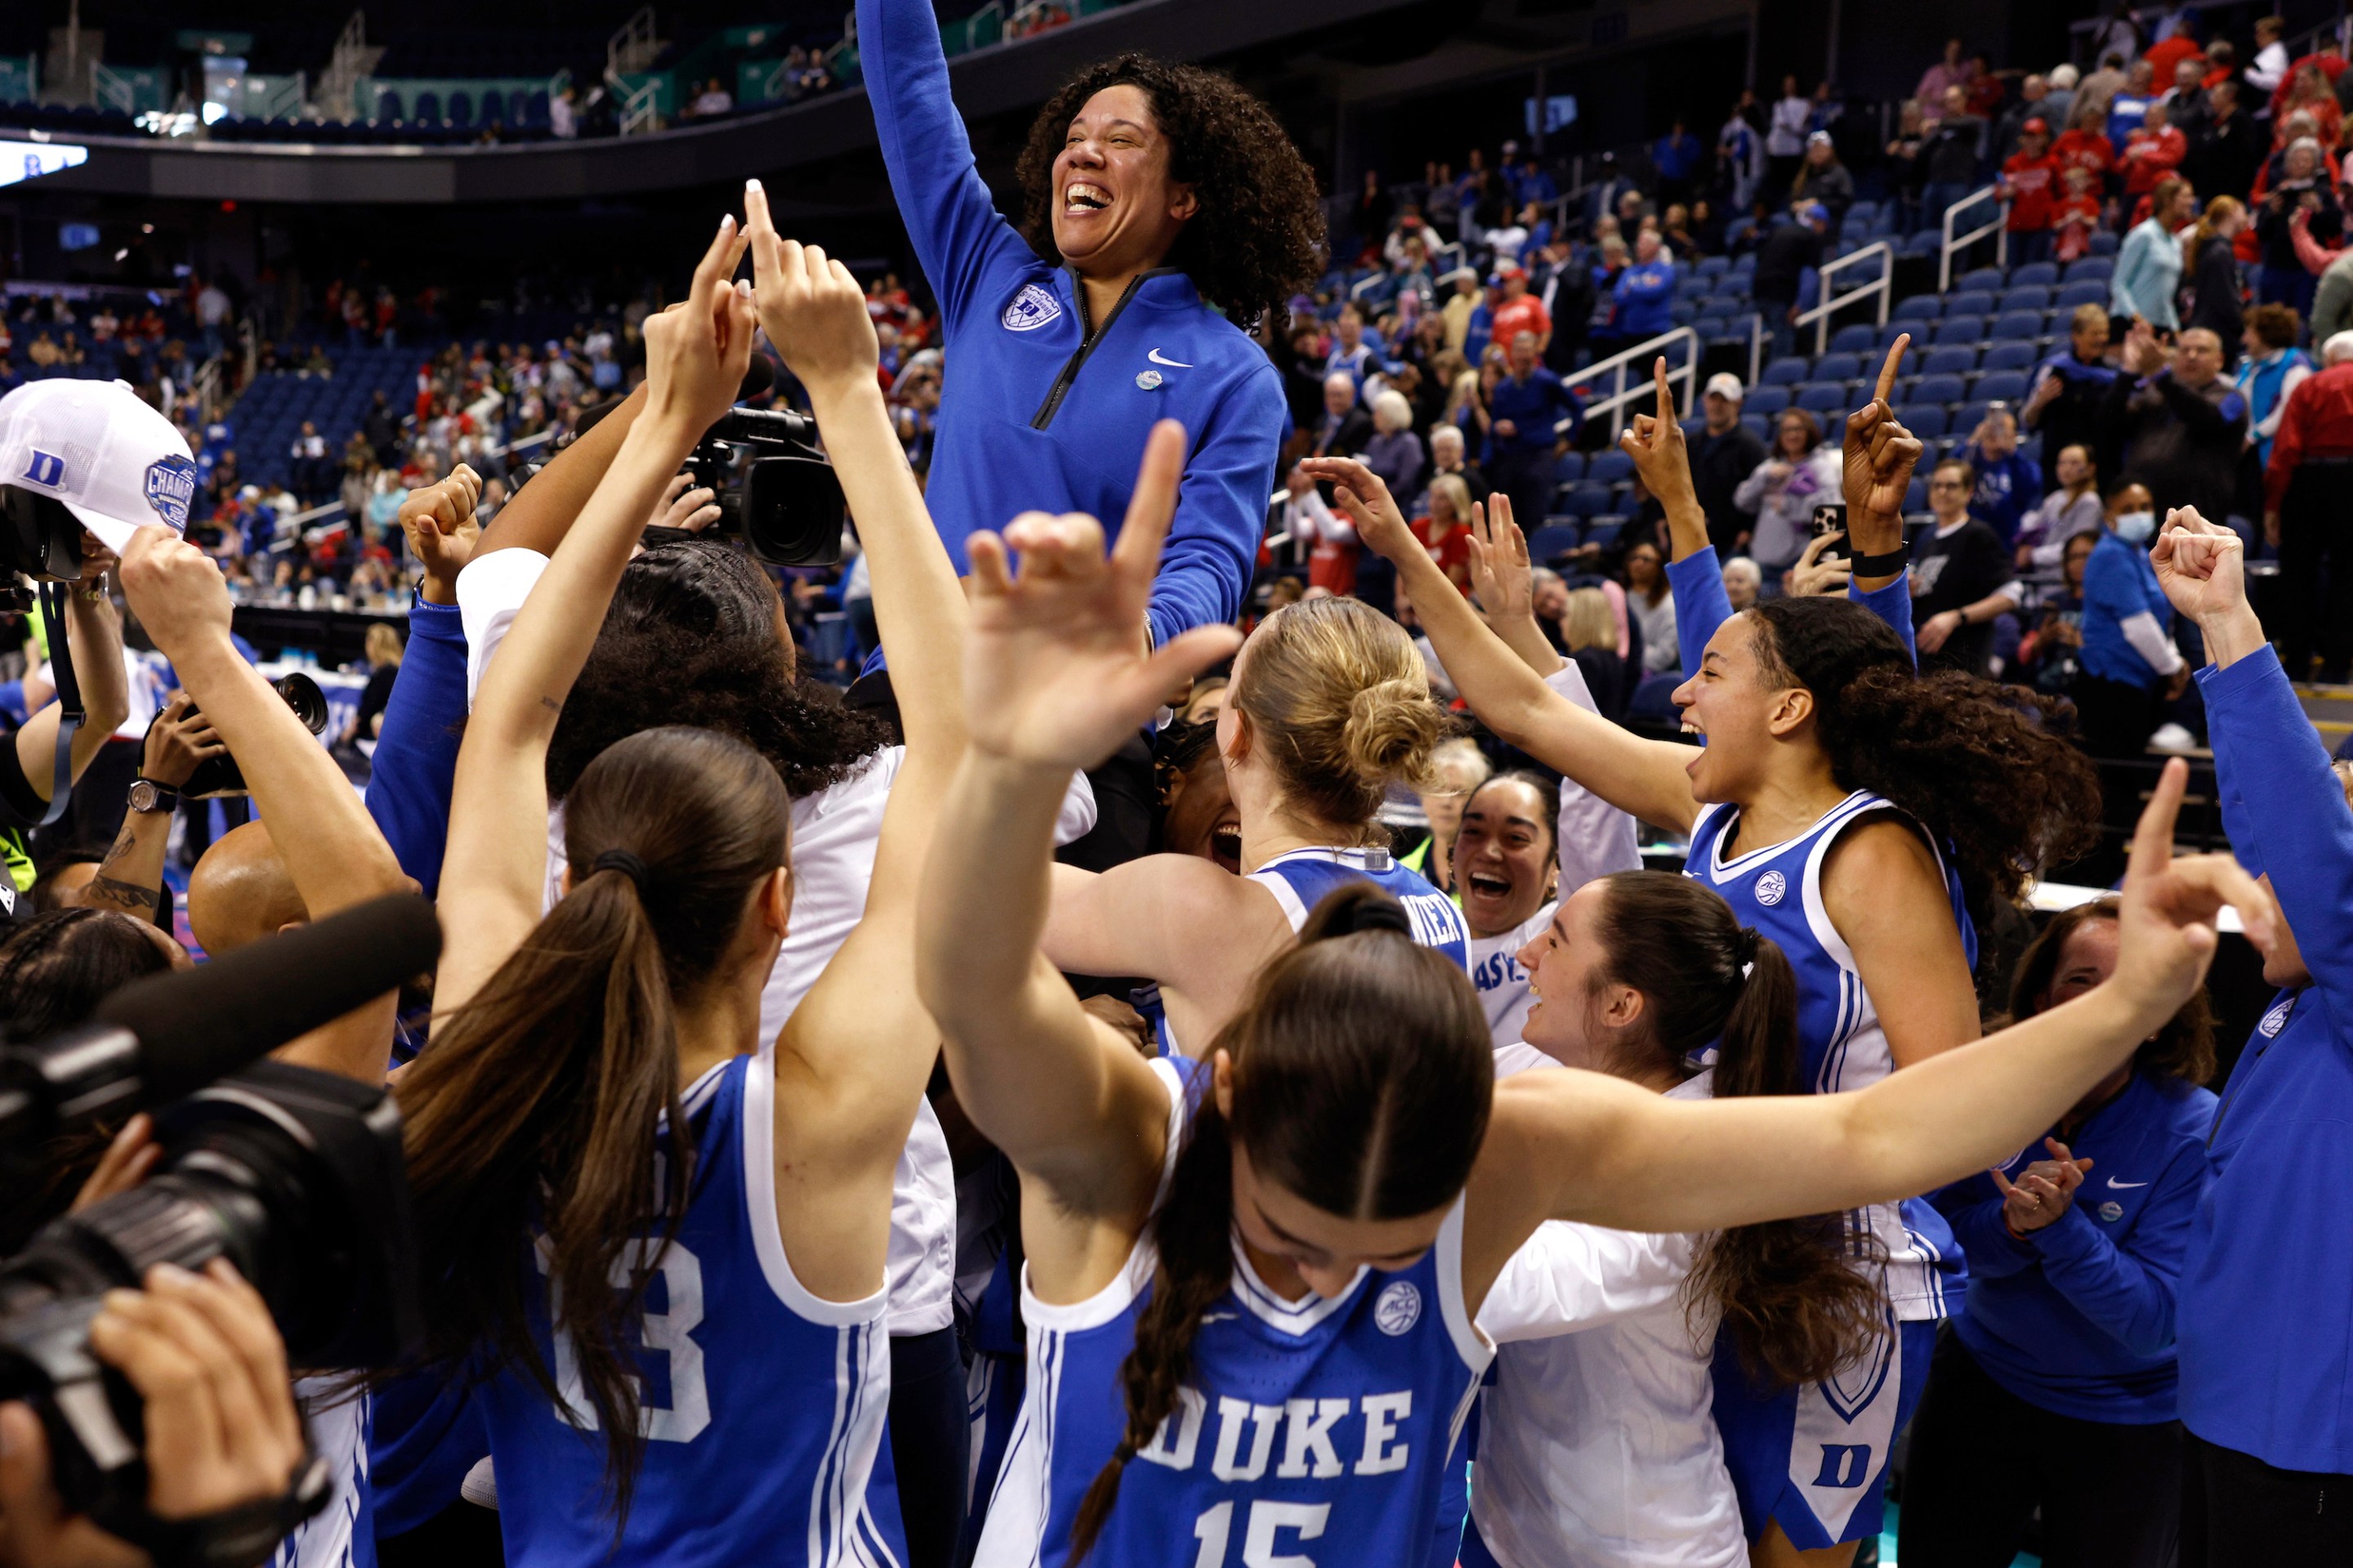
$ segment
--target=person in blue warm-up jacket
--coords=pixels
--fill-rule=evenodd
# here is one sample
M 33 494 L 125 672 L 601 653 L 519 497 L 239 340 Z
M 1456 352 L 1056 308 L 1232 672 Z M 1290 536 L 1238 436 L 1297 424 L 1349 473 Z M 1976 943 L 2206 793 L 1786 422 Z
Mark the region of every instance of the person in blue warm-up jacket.
M 2193 1219 L 2179 1288 L 2179 1410 L 2186 1434 L 2180 1561 L 2184 1568 L 2353 1561 L 2353 805 L 2245 596 L 2241 540 L 2187 507 L 2169 514 L 2151 559 L 2171 605 L 2199 624 L 2211 663 L 2197 673 L 2207 711 L 2225 827 L 2235 855 L 2272 891 L 2281 917 L 2263 951 L 2264 980 L 2281 988 L 2232 1067 L 2203 1145 L 2211 1183 Z
M 1968 1255 L 1971 1279 L 1963 1307 L 1941 1337 L 1910 1439 L 1902 1522 L 1905 1568 L 1973 1568 L 2010 1563 L 2039 1505 L 2042 1556 L 2055 1567 L 2167 1568 L 2178 1534 L 2182 1436 L 2177 1411 L 2176 1293 L 2189 1233 L 2209 1181 L 2203 1142 L 2218 1102 L 2201 1084 L 2215 1073 L 2211 1017 L 2202 990 L 2052 1130 L 1997 1169 L 1948 1186 L 1932 1198 Z M 2058 914 L 2021 957 L 2010 991 L 2012 1018 L 2038 1015 L 2097 986 L 2116 966 L 2118 902 L 2107 896 Z
M 1021 231 L 997 212 L 953 101 L 935 16 L 924 0 L 858 0 L 857 37 L 885 164 L 915 252 L 939 302 L 947 368 L 928 489 L 932 513 L 960 572 L 966 536 L 1031 510 L 1090 513 L 1117 531 L 1154 422 L 1176 418 L 1189 443 L 1179 498 L 1147 614 L 1155 645 L 1193 626 L 1233 620 L 1250 578 L 1289 418 L 1279 373 L 1249 333 L 1319 272 L 1323 224 L 1314 175 L 1265 106 L 1218 75 L 1128 54 L 1082 69 L 1040 110 L 1018 167 L 1026 209 Z

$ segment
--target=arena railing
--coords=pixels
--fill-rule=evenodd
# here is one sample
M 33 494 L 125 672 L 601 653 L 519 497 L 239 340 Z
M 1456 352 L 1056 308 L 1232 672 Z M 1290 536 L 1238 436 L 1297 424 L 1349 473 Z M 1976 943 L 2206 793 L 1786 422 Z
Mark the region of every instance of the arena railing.
M 1609 438 L 1613 443 L 1628 423 L 1627 406 L 1654 394 L 1651 363 L 1679 341 L 1687 346 L 1680 366 L 1670 357 L 1669 382 L 1682 381 L 1680 407 L 1692 408 L 1703 346 L 1694 328 L 1684 324 L 1562 377 L 1572 385 L 1591 386 L 1607 375 L 1615 378 L 1610 393 L 1593 399 L 1586 404 L 1584 420 L 1588 424 L 1605 412 L 1609 417 Z M 1556 421 L 1556 433 L 1573 438 L 1578 427 L 1576 421 Z
M 1983 186 L 1946 208 L 1943 215 L 1938 292 L 1949 291 L 1954 257 L 1989 235 L 1996 236 L 1997 263 L 2007 265 L 2006 205 L 2000 200 L 1996 185 Z M 1982 202 L 1993 205 L 1993 216 L 1989 221 L 1963 234 L 1955 233 L 1960 212 Z
M 1815 355 L 1825 354 L 1833 314 L 1839 311 L 1875 295 L 1877 324 L 1883 327 L 1889 319 L 1894 273 L 1894 253 L 1888 242 L 1882 239 L 1825 264 L 1818 271 L 1821 297 L 1815 306 L 1800 314 L 1796 324 L 1801 329 L 1810 323 L 1815 329 Z M 1835 273 L 1875 259 L 1881 264 L 1877 277 L 1845 293 L 1832 296 L 1831 281 Z

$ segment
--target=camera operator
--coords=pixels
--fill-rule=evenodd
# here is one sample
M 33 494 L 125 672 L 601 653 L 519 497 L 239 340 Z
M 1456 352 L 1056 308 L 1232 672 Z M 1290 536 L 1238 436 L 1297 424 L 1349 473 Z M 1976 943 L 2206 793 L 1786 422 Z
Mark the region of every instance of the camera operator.
M 189 1520 L 283 1496 L 306 1451 L 291 1393 L 285 1349 L 262 1298 L 225 1259 L 216 1259 L 202 1276 L 163 1264 L 148 1272 L 142 1291 L 111 1291 L 89 1330 L 92 1351 L 123 1375 L 143 1399 L 144 1456 L 150 1473 L 149 1507 L 160 1520 Z M 28 1405 L 0 1404 L 0 1568 L 134 1568 L 150 1561 L 147 1553 L 66 1511 L 53 1484 L 47 1432 Z
M 293 924 L 413 887 L 340 768 L 268 682 L 237 652 L 230 637 L 231 607 L 225 579 L 210 557 L 167 529 L 145 526 L 125 548 L 121 575 L 125 599 L 173 664 L 212 731 L 237 759 L 263 820 L 234 831 L 207 851 L 191 878 L 190 917 L 202 943 L 216 956 Z M 387 1066 L 396 995 L 392 992 L 280 1050 L 279 1059 L 381 1084 Z M 155 789 L 156 810 L 168 810 Z

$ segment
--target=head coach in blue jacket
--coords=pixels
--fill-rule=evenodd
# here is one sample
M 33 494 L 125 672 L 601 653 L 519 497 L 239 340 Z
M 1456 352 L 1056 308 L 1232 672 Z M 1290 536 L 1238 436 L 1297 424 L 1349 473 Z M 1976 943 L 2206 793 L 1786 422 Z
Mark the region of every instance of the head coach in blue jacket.
M 926 497 L 958 569 L 970 532 L 1000 528 L 1023 510 L 1085 511 L 1117 529 L 1153 423 L 1166 417 L 1183 423 L 1191 447 L 1148 618 L 1155 644 L 1192 626 L 1233 620 L 1250 579 L 1289 419 L 1280 376 L 1249 331 L 1319 272 L 1323 222 L 1313 175 L 1268 109 L 1222 77 L 1130 54 L 1085 69 L 1040 111 L 1018 164 L 1027 238 L 996 210 L 953 101 L 937 25 L 929 0 L 857 0 L 860 58 L 894 195 L 944 324 L 944 381 Z

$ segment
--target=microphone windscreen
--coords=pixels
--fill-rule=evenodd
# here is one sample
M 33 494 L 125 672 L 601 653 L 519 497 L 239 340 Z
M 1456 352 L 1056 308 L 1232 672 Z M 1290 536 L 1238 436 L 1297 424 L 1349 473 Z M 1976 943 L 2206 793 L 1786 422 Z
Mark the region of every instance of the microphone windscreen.
M 96 1021 L 127 1030 L 137 1038 L 149 1104 L 182 1097 L 433 969 L 440 949 L 440 928 L 433 906 L 420 896 L 394 894 L 249 945 L 195 969 L 138 980 L 112 993 L 97 1008 Z
M 754 351 L 751 355 L 737 395 L 736 402 L 747 401 L 770 390 L 776 384 L 775 366 L 765 354 Z

